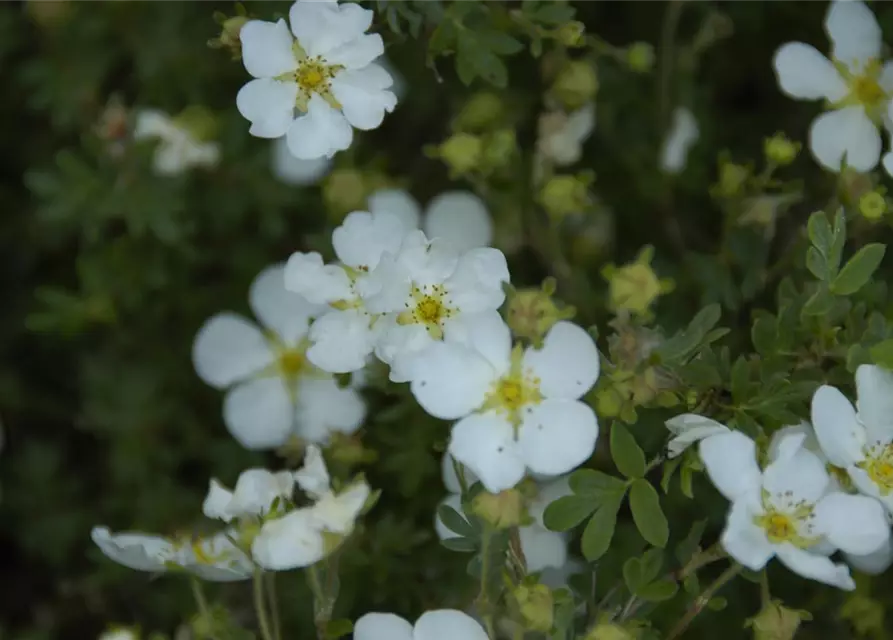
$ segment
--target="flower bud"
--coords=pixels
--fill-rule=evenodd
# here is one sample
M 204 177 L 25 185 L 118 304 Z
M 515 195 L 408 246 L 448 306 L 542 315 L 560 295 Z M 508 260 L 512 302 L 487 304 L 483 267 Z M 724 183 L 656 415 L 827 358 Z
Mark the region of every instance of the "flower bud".
M 516 337 L 528 339 L 538 345 L 552 326 L 558 321 L 572 318 L 575 312 L 573 307 L 560 307 L 552 297 L 555 291 L 555 280 L 547 277 L 540 288 L 532 288 L 513 291 L 508 295 L 507 314 L 507 323 Z
M 582 213 L 592 203 L 588 187 L 590 182 L 576 175 L 557 175 L 549 179 L 540 192 L 539 199 L 549 216 L 556 222 L 569 215 Z
M 782 133 L 777 133 L 764 141 L 764 152 L 767 159 L 779 166 L 786 166 L 792 163 L 797 156 L 801 148 L 801 144 L 790 140 Z
M 530 585 L 522 584 L 515 589 L 513 594 L 517 602 L 520 613 L 524 620 L 525 628 L 530 631 L 546 633 L 552 628 L 553 620 L 553 597 L 549 588 L 542 584 L 536 584 Z
M 470 173 L 481 165 L 483 157 L 483 142 L 479 136 L 466 133 L 456 133 L 435 149 L 434 156 L 442 159 L 448 166 L 453 177 L 461 176 Z
M 585 640 L 636 640 L 638 635 L 618 624 L 610 623 L 600 623 L 593 627 L 585 637 Z
M 653 252 L 650 247 L 642 251 L 635 262 L 619 267 L 610 265 L 603 270 L 603 275 L 609 282 L 610 304 L 615 311 L 627 311 L 641 315 L 646 314 L 654 301 L 663 293 L 670 291 L 673 287 L 672 281 L 659 279 L 651 267 L 650 262 Z
M 483 159 L 482 163 L 487 171 L 495 170 L 507 167 L 517 152 L 517 144 L 515 131 L 512 129 L 500 129 L 484 137 L 483 142 Z
M 585 25 L 579 21 L 571 21 L 562 25 L 556 30 L 555 35 L 556 39 L 563 45 L 567 47 L 581 47 L 584 43 Z
M 517 489 L 509 489 L 496 494 L 482 492 L 475 497 L 472 504 L 473 513 L 495 528 L 504 529 L 520 525 L 524 515 L 523 496 Z
M 569 110 L 574 110 L 593 100 L 599 88 L 599 84 L 595 68 L 588 61 L 570 61 L 559 73 L 553 86 L 552 90 L 556 98 Z
M 740 195 L 750 175 L 750 170 L 748 167 L 730 162 L 721 162 L 719 179 L 713 190 L 715 195 L 722 197 L 730 198 Z
M 646 42 L 635 42 L 626 51 L 628 65 L 631 70 L 637 73 L 643 74 L 651 72 L 654 66 L 655 58 L 654 46 Z
M 221 26 L 221 31 L 219 36 L 208 41 L 208 46 L 217 49 L 226 49 L 230 51 L 234 60 L 241 59 L 241 48 L 240 33 L 243 26 L 251 19 L 241 5 L 237 5 L 238 15 L 231 17 L 216 11 L 214 18 Z
M 886 199 L 880 191 L 876 190 L 872 190 L 862 195 L 859 199 L 859 213 L 868 220 L 873 221 L 881 220 L 887 212 L 888 208 Z
M 480 92 L 473 95 L 465 104 L 453 123 L 453 128 L 458 131 L 475 132 L 486 130 L 494 125 L 503 114 L 503 104 L 498 95 L 490 92 Z
M 748 620 L 746 625 L 752 628 L 754 640 L 792 640 L 802 621 L 811 619 L 811 615 L 805 611 L 798 611 L 786 608 L 780 601 L 772 601 L 763 607 L 758 615 Z

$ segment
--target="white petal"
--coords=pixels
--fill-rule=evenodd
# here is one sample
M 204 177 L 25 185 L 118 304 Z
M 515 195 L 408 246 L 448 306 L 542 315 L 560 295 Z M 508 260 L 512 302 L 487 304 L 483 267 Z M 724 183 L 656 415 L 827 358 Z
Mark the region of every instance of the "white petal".
M 868 117 L 861 106 L 850 106 L 839 110 L 826 112 L 817 117 L 811 125 L 809 135 L 811 151 L 819 162 L 831 171 L 840 171 L 845 156 L 847 166 L 859 172 L 866 172 L 874 169 L 878 162 L 881 151 L 881 141 L 879 133 L 875 125 Z
M 786 543 L 777 547 L 776 553 L 779 560 L 798 575 L 826 584 L 846 590 L 855 590 L 855 584 L 850 575 L 849 570 L 846 565 L 833 563 L 828 557 L 797 548 L 790 544 Z
M 421 217 L 420 206 L 410 193 L 402 189 L 381 189 L 368 196 L 368 210 L 375 216 L 384 213 L 389 213 L 398 217 L 407 231 L 419 228 Z
M 288 290 L 302 296 L 312 303 L 324 304 L 352 298 L 353 294 L 350 279 L 342 267 L 335 265 L 325 265 L 319 253 L 315 252 L 308 253 L 294 252 L 287 262 L 284 274 L 284 287 Z
M 341 106 L 345 118 L 354 127 L 361 130 L 370 130 L 378 128 L 383 122 L 385 113 L 391 113 L 398 103 L 396 97 L 391 91 L 380 87 L 383 79 L 379 74 L 386 75 L 390 86 L 390 78 L 384 70 L 373 64 L 363 69 L 342 71 L 330 81 L 332 93 Z
M 243 447 L 253 450 L 271 449 L 283 445 L 291 434 L 293 426 L 293 406 L 282 379 L 277 377 L 265 377 L 242 383 L 228 391 L 225 398 L 223 412 L 224 421 L 229 431 Z
M 786 426 L 773 433 L 768 449 L 768 460 L 772 461 L 778 458 L 781 443 L 791 436 L 803 436 L 802 446 L 809 451 L 817 455 L 823 462 L 827 462 L 824 452 L 822 450 L 814 431 L 809 423 L 803 422 L 798 425 Z
M 107 527 L 94 527 L 91 533 L 92 540 L 108 558 L 126 567 L 141 571 L 162 572 L 167 570 L 165 562 L 173 556 L 173 547 L 170 541 L 160 536 L 131 532 L 112 534 Z
M 667 173 L 674 174 L 680 173 L 685 167 L 689 149 L 698 139 L 700 134 L 698 125 L 691 111 L 684 107 L 677 107 L 674 111 L 671 128 L 664 142 L 661 153 L 660 164 L 662 170 Z
M 871 575 L 878 575 L 886 571 L 893 563 L 893 545 L 889 536 L 879 549 L 872 553 L 863 555 L 848 554 L 844 554 L 848 564 L 859 571 Z
M 330 532 L 346 535 L 352 531 L 357 517 L 365 505 L 370 493 L 370 487 L 364 482 L 357 482 L 344 491 L 336 495 L 331 493 L 322 496 L 311 509 L 314 521 L 316 525 Z
M 328 307 L 317 304 L 312 304 L 298 294 L 286 289 L 284 282 L 285 265 L 277 264 L 264 269 L 253 281 L 249 290 L 249 303 L 255 315 L 265 327 L 272 330 L 289 346 L 295 346 L 306 333 L 308 328 L 310 319 Z
M 420 285 L 441 284 L 456 271 L 459 260 L 459 255 L 451 245 L 442 241 L 436 240 L 430 242 L 424 232 L 420 230 L 412 230 L 404 236 L 397 259 L 412 276 L 413 280 Z
M 179 562 L 183 568 L 203 580 L 218 582 L 229 582 L 245 580 L 252 577 L 255 566 L 242 550 L 233 545 L 229 537 L 238 537 L 238 532 L 231 528 L 197 540 L 192 540 L 190 545 L 181 548 Z M 200 550 L 200 554 L 195 553 L 196 548 Z
M 864 469 L 855 466 L 849 466 L 847 471 L 857 491 L 862 494 L 877 499 L 885 506 L 889 513 L 893 514 L 893 493 L 881 494 L 880 488 Z
M 756 447 L 752 440 L 740 432 L 731 432 L 727 434 L 720 434 L 701 441 L 699 451 L 709 477 L 718 490 L 729 500 L 734 502 L 740 498 L 744 498 L 759 492 L 762 480 L 761 473 L 756 461 Z
M 228 523 L 233 517 L 229 508 L 233 498 L 233 493 L 227 489 L 215 479 L 211 479 L 209 485 L 209 489 L 202 507 L 202 511 L 205 516 L 212 519 L 218 519 Z
M 519 528 L 519 534 L 522 550 L 524 554 L 528 571 L 533 572 L 541 571 L 547 567 L 562 568 L 567 561 L 567 540 L 563 534 L 545 529 L 538 525 L 532 525 Z
M 802 448 L 803 435 L 792 435 L 786 441 L 794 445 L 795 450 L 788 454 L 784 450 L 785 441 L 780 447 L 781 451 L 778 458 L 767 466 L 763 473 L 763 488 L 771 494 L 770 500 L 786 501 L 791 497 L 797 501 L 802 500 L 810 504 L 815 503 L 826 491 L 829 481 L 829 476 L 824 464 L 817 456 Z
M 246 23 L 239 32 L 239 39 L 241 43 L 242 59 L 247 71 L 256 78 L 272 78 L 295 70 L 297 65 L 292 46 L 293 38 L 284 19 L 275 23 L 257 20 L 252 20 Z
M 831 464 L 845 468 L 862 460 L 865 441 L 864 428 L 859 424 L 854 407 L 839 390 L 831 386 L 823 385 L 814 394 L 811 406 L 811 420 L 818 440 L 823 452 Z
M 208 384 L 217 388 L 224 388 L 238 381 L 243 380 L 272 363 L 275 357 L 266 339 L 254 324 L 236 314 L 225 312 L 212 317 L 200 328 L 193 343 L 192 354 L 193 363 L 200 378 Z
M 831 3 L 825 22 L 825 28 L 832 43 L 832 56 L 849 65 L 856 63 L 863 65 L 871 59 L 880 56 L 882 41 L 881 30 L 874 15 L 863 2 L 856 0 L 836 0 Z
M 413 640 L 479 640 L 488 640 L 488 636 L 481 625 L 467 614 L 457 610 L 445 610 L 426 611 L 415 624 Z
M 267 513 L 274 501 L 278 498 L 291 498 L 293 492 L 295 481 L 294 475 L 289 471 L 273 472 L 260 468 L 254 468 L 243 471 L 239 477 L 233 491 L 233 498 L 228 509 L 234 517 L 257 516 Z
M 893 176 L 893 152 L 889 152 L 883 155 L 882 162 L 883 166 L 885 170 L 888 175 Z
M 355 211 L 348 214 L 340 226 L 335 229 L 332 235 L 332 243 L 338 259 L 347 265 L 356 268 L 364 267 L 370 270 L 375 269 L 384 253 L 397 254 L 405 231 L 401 221 L 396 215 L 382 212 L 376 215 L 367 212 Z
M 675 436 L 668 444 L 668 458 L 674 458 L 681 454 L 691 445 L 711 436 L 730 432 L 727 427 L 711 419 L 695 414 L 683 414 L 666 421 L 666 426 Z
M 309 56 L 323 55 L 339 46 L 357 38 L 364 34 L 371 24 L 373 12 L 352 3 L 341 4 L 316 0 L 299 0 L 292 5 L 289 14 L 289 22 L 294 35 Z
M 136 120 L 133 132 L 133 137 L 138 140 L 153 138 L 169 138 L 176 133 L 177 128 L 172 118 L 165 112 L 155 109 L 143 109 L 138 112 L 136 116 Z
M 489 213 L 483 201 L 472 193 L 464 191 L 449 191 L 441 194 L 433 199 L 427 208 L 424 224 L 425 233 L 430 238 L 439 238 L 447 240 L 460 252 L 479 247 L 487 247 L 492 240 L 493 226 Z
M 330 491 L 330 477 L 325 464 L 321 451 L 318 446 L 310 445 L 307 448 L 303 465 L 294 475 L 297 483 L 303 491 L 316 498 L 318 498 L 326 494 Z
M 309 334 L 312 345 L 307 351 L 307 357 L 316 366 L 325 371 L 333 373 L 348 373 L 363 369 L 367 358 L 372 352 L 375 342 L 375 335 L 370 328 L 370 317 L 360 309 L 349 309 L 342 311 L 332 311 L 317 319 L 311 327 Z
M 458 537 L 459 535 L 447 527 L 441 520 L 437 512 L 435 515 L 435 531 L 439 539 L 442 540 Z M 464 517 L 461 501 L 461 496 L 457 493 L 452 493 L 442 500 L 440 504 L 453 508 L 459 515 Z
M 805 100 L 826 99 L 833 102 L 843 99 L 848 91 L 846 83 L 831 61 L 812 46 L 799 42 L 790 42 L 779 48 L 774 57 L 773 64 L 780 88 L 791 97 Z
M 375 346 L 375 353 L 381 360 L 390 366 L 389 379 L 393 382 L 409 382 L 423 374 L 425 365 L 427 361 L 427 349 L 438 343 L 430 335 L 425 326 L 417 323 L 404 325 L 389 321 Z
M 362 299 L 368 311 L 377 314 L 399 312 L 404 311 L 411 291 L 412 283 L 412 277 L 406 266 L 390 253 L 385 253 L 381 255 L 377 268 L 357 278 L 354 289 Z M 392 214 L 381 214 L 388 216 Z
M 424 410 L 434 417 L 447 420 L 458 419 L 481 407 L 497 375 L 492 366 L 477 352 L 462 345 L 440 342 L 436 342 L 426 349 L 423 357 L 415 359 L 410 370 L 412 393 Z
M 291 82 L 283 82 L 265 78 L 253 80 L 244 85 L 237 94 L 237 107 L 242 116 L 252 123 L 248 133 L 263 138 L 278 138 L 286 134 L 293 125 L 295 104 L 298 88 L 296 84 Z
M 857 402 L 858 416 L 865 428 L 869 441 L 876 441 L 887 443 L 893 441 L 893 374 L 875 365 L 861 365 L 856 372 Z
M 519 431 L 519 443 L 526 466 L 534 472 L 555 475 L 568 472 L 584 462 L 592 455 L 598 436 L 598 424 L 594 411 L 588 406 L 575 400 L 554 400 L 548 399 L 538 404 L 525 407 L 522 415 L 523 421 Z
M 815 517 L 814 526 L 835 546 L 848 553 L 865 555 L 879 550 L 890 539 L 890 527 L 884 509 L 879 502 L 866 496 L 832 493 L 821 499 L 816 505 L 814 511 Z
M 514 430 L 510 423 L 493 412 L 482 414 L 473 414 L 456 423 L 453 427 L 448 451 L 455 459 L 471 469 L 480 479 L 484 487 L 491 493 L 496 493 L 513 487 L 524 477 L 525 467 L 521 451 L 514 439 Z
M 326 442 L 333 431 L 348 434 L 354 433 L 360 426 L 365 418 L 366 406 L 362 396 L 352 387 L 341 388 L 333 378 L 303 380 L 300 384 L 298 392 L 298 402 L 296 422 L 296 434 L 304 440 L 317 443 Z
M 476 351 L 488 361 L 497 375 L 501 376 L 509 370 L 512 347 L 511 334 L 510 328 L 503 320 L 498 311 L 493 310 L 477 313 L 462 313 L 444 325 L 446 342 L 464 345 Z
M 562 321 L 556 323 L 545 336 L 543 347 L 539 349 L 530 348 L 525 352 L 523 361 L 525 369 L 529 368 L 540 381 L 540 390 L 546 398 L 578 399 L 590 390 L 598 378 L 600 367 L 599 353 L 593 339 L 584 329 L 570 322 Z
M 354 626 L 353 635 L 354 640 L 413 640 L 413 627 L 409 622 L 393 614 L 385 613 L 367 613 L 357 620 Z
M 306 114 L 295 119 L 286 130 L 278 135 L 287 135 L 287 145 L 292 154 L 299 159 L 309 160 L 324 157 L 330 158 L 337 152 L 349 148 L 353 138 L 353 130 L 341 112 L 333 108 L 318 94 L 313 94 L 308 103 L 308 110 Z
M 732 502 L 725 527 L 721 539 L 721 544 L 728 554 L 738 562 L 750 569 L 756 571 L 762 569 L 774 554 L 774 549 L 768 540 L 764 531 L 753 522 L 754 515 L 744 501 Z
M 380 34 L 365 34 L 332 50 L 326 54 L 325 58 L 329 63 L 341 65 L 350 70 L 358 70 L 365 71 L 378 58 L 384 53 L 384 45 Z M 383 88 L 389 87 L 394 83 L 389 73 L 387 79 L 380 82 L 386 83 Z
M 501 306 L 505 298 L 503 284 L 509 282 L 510 278 L 504 254 L 500 250 L 487 247 L 482 247 L 469 250 L 462 254 L 453 272 L 446 283 L 453 304 L 465 313 L 475 313 L 495 309 Z
M 315 184 L 330 171 L 332 162 L 330 158 L 322 157 L 309 160 L 302 160 L 294 157 L 288 147 L 286 137 L 279 137 L 272 144 L 272 170 L 274 175 L 283 182 L 290 185 L 303 186 Z
M 314 528 L 312 515 L 308 509 L 297 509 L 282 518 L 265 522 L 252 544 L 252 556 L 259 566 L 265 569 L 277 571 L 309 566 L 324 558 L 324 540 L 319 531 Z
M 445 487 L 450 493 L 457 494 L 461 493 L 461 486 L 454 467 L 454 460 L 449 453 L 445 453 L 442 457 L 441 463 L 442 471 L 442 477 Z M 472 471 L 462 465 L 458 461 L 455 463 L 462 467 L 465 479 L 469 486 L 478 481 L 478 479 Z

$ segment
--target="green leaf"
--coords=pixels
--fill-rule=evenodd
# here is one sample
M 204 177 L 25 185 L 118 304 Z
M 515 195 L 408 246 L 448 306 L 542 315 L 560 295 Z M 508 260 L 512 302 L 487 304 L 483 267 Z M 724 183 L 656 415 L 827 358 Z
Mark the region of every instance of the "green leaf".
M 635 524 L 645 540 L 656 547 L 665 548 L 669 534 L 668 522 L 662 510 L 657 492 L 650 483 L 642 479 L 637 479 L 632 484 L 629 498 L 630 506 Z
M 832 241 L 827 255 L 828 261 L 828 267 L 832 278 L 837 275 L 839 269 L 846 237 L 846 221 L 843 208 L 840 208 L 834 218 L 832 233 Z
M 616 524 L 617 515 L 622 499 L 617 499 L 603 503 L 589 521 L 583 533 L 581 544 L 584 555 L 588 561 L 592 562 L 602 557 L 607 550 L 613 537 Z
M 353 630 L 353 624 L 350 620 L 344 619 L 330 620 L 326 625 L 325 636 L 328 640 L 334 640 L 342 637 L 352 632 Z
M 707 520 L 699 520 L 694 523 L 686 537 L 676 548 L 675 555 L 680 564 L 684 565 L 688 563 L 700 547 L 701 539 L 706 528 Z
M 624 563 L 622 572 L 624 580 L 628 588 L 631 593 L 638 594 L 639 590 L 657 578 L 663 565 L 663 553 L 661 549 L 653 548 L 645 552 L 641 558 L 631 557 Z
M 830 223 L 824 211 L 815 211 L 810 217 L 808 221 L 807 228 L 810 242 L 826 259 L 830 252 L 833 240 L 833 231 Z
M 808 269 L 815 277 L 821 281 L 826 282 L 830 280 L 830 272 L 828 267 L 827 258 L 823 255 L 814 247 L 809 247 L 807 251 L 806 260 L 806 265 Z
M 478 75 L 500 89 L 507 85 L 507 69 L 499 57 L 478 40 L 474 32 L 465 29 L 458 33 L 457 48 L 456 69 L 461 81 L 468 86 Z
M 661 487 L 665 494 L 669 492 L 669 484 L 676 469 L 682 464 L 684 457 L 678 455 L 676 458 L 670 459 L 664 462 L 661 483 Z
M 474 552 L 477 548 L 477 541 L 471 538 L 457 537 L 452 538 L 446 538 L 440 541 L 442 546 L 451 551 L 462 553 L 469 553 Z
M 621 495 L 626 491 L 626 482 L 620 479 L 600 471 L 589 469 L 579 469 L 572 474 L 569 479 L 570 488 L 576 494 L 589 497 L 598 498 Z
M 870 348 L 870 355 L 873 362 L 878 365 L 887 369 L 893 369 L 893 338 L 882 341 Z
M 442 523 L 450 530 L 462 537 L 467 538 L 473 538 L 477 535 L 475 530 L 465 517 L 453 508 L 445 504 L 438 506 L 437 514 Z
M 611 428 L 610 445 L 612 457 L 619 471 L 629 478 L 639 478 L 643 476 L 645 471 L 645 457 L 643 452 L 628 429 L 621 422 L 614 422 Z
M 711 304 L 701 309 L 690 322 L 687 328 L 665 341 L 656 351 L 662 360 L 667 362 L 684 360 L 694 352 L 704 341 L 721 317 L 721 307 L 717 304 Z M 721 337 L 724 333 L 710 335 L 712 341 Z
M 807 300 L 802 309 L 802 313 L 807 316 L 815 316 L 827 314 L 833 308 L 834 302 L 834 298 L 824 284 Z
M 732 367 L 730 377 L 730 388 L 733 400 L 735 404 L 743 404 L 748 397 L 749 385 L 749 366 L 747 361 L 743 356 L 739 356 Z
M 504 32 L 495 30 L 486 29 L 482 30 L 477 30 L 475 34 L 485 47 L 497 54 L 504 55 L 512 55 L 522 50 L 524 46 L 521 42 Z
M 880 265 L 885 253 L 885 245 L 877 243 L 872 243 L 861 248 L 846 264 L 837 276 L 831 283 L 830 288 L 831 292 L 838 295 L 850 295 L 855 293 L 865 285 Z
M 545 526 L 552 531 L 566 531 L 574 527 L 584 520 L 598 508 L 599 503 L 588 496 L 571 495 L 562 497 L 549 504 L 543 515 Z
M 678 592 L 678 584 L 671 579 L 667 578 L 653 582 L 638 590 L 636 595 L 644 600 L 652 602 L 659 602 L 671 599 Z

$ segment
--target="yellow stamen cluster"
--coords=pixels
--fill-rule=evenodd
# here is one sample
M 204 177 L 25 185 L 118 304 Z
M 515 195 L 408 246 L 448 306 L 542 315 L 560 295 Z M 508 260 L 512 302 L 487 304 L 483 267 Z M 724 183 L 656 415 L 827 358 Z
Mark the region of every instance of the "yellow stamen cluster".
M 893 444 L 880 445 L 879 443 L 865 448 L 865 459 L 856 465 L 865 471 L 878 488 L 881 495 L 884 496 L 889 495 L 893 488 Z
M 398 323 L 402 325 L 417 324 L 423 325 L 431 337 L 437 340 L 443 339 L 443 322 L 456 314 L 459 310 L 452 307 L 446 290 L 443 285 L 426 285 L 421 287 L 413 285 L 410 301 L 405 303 L 406 310 L 398 316 Z
M 876 122 L 880 122 L 884 114 L 887 103 L 891 96 L 879 83 L 883 68 L 882 62 L 876 59 L 870 59 L 861 69 L 855 70 L 839 62 L 835 65 L 848 86 L 848 93 L 835 107 L 841 107 L 859 105 L 865 109 L 867 115 Z
M 538 404 L 543 398 L 539 388 L 541 380 L 530 372 L 523 369 L 523 351 L 519 345 L 512 351 L 510 369 L 503 377 L 494 382 L 486 398 L 482 411 L 494 410 L 509 419 L 516 428 L 521 424 L 522 419 L 520 413 L 523 407 L 527 405 Z
M 804 500 L 795 500 L 791 491 L 784 492 L 773 496 L 764 490 L 762 500 L 765 511 L 762 515 L 754 517 L 754 523 L 764 530 L 769 541 L 774 544 L 789 543 L 799 548 L 807 548 L 814 545 L 820 540 L 820 536 L 812 535 L 813 531 L 814 505 Z

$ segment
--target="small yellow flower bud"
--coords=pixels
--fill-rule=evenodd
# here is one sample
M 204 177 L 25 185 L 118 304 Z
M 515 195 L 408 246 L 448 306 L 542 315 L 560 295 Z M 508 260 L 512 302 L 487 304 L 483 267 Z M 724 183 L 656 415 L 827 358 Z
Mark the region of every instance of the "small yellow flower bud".
M 506 529 L 521 524 L 524 514 L 523 496 L 517 489 L 511 489 L 495 494 L 482 492 L 473 499 L 472 512 L 497 529 Z
M 588 61 L 570 61 L 559 73 L 553 86 L 552 91 L 559 101 L 569 110 L 574 110 L 594 99 L 599 87 L 598 79 L 595 68 Z
M 480 166 L 483 158 L 483 142 L 479 136 L 466 133 L 456 133 L 441 144 L 435 153 L 447 164 L 452 175 L 456 177 L 468 174 Z
M 574 175 L 558 175 L 553 177 L 545 184 L 540 193 L 540 201 L 547 213 L 557 222 L 569 215 L 582 213 L 591 203 L 587 180 Z
M 651 72 L 654 66 L 655 58 L 654 46 L 646 42 L 635 42 L 626 51 L 628 65 L 632 71 L 643 74 Z
M 483 142 L 483 158 L 482 163 L 487 171 L 496 170 L 508 166 L 510 162 L 517 152 L 517 144 L 515 131 L 512 129 L 500 129 L 484 137 Z
M 648 248 L 640 254 L 635 262 L 619 267 L 610 266 L 603 270 L 603 274 L 609 282 L 610 300 L 612 306 L 615 311 L 623 310 L 642 315 L 647 313 L 650 307 L 659 295 L 672 289 L 673 285 L 672 281 L 659 279 L 651 267 L 650 262 L 652 251 Z
M 782 133 L 777 133 L 764 141 L 764 152 L 767 159 L 779 166 L 786 166 L 792 163 L 797 156 L 801 148 L 801 144 L 790 140 Z
M 773 601 L 764 606 L 757 616 L 749 619 L 746 624 L 753 629 L 754 640 L 792 640 L 802 621 L 811 619 L 811 615 L 807 612 L 788 609 L 780 601 Z
M 616 417 L 620 415 L 624 407 L 625 399 L 621 394 L 619 389 L 612 387 L 600 389 L 596 394 L 596 410 L 598 415 L 606 417 Z
M 522 584 L 515 589 L 513 594 L 518 604 L 519 610 L 524 620 L 526 629 L 532 631 L 546 633 L 552 628 L 553 620 L 553 597 L 549 588 L 542 584 L 536 584 L 530 585 Z
M 637 634 L 624 628 L 623 626 L 611 623 L 599 623 L 585 636 L 585 640 L 636 640 Z
M 888 209 L 886 200 L 883 194 L 876 190 L 872 190 L 862 195 L 859 200 L 859 210 L 862 216 L 871 221 L 876 221 L 881 219 L 886 214 Z
M 562 44 L 567 47 L 581 47 L 584 43 L 585 24 L 579 21 L 572 21 L 562 25 L 556 30 L 555 35 L 556 39 Z
M 485 130 L 493 126 L 503 114 L 503 103 L 498 95 L 488 92 L 480 92 L 473 95 L 465 104 L 453 123 L 453 127 L 455 131 L 477 132 Z
M 230 51 L 234 60 L 241 59 L 241 48 L 240 33 L 243 26 L 251 19 L 242 8 L 239 15 L 230 17 L 220 13 L 215 14 L 215 18 L 221 26 L 221 31 L 219 36 L 208 41 L 208 46 L 217 49 L 226 49 Z
M 552 297 L 555 285 L 554 279 L 547 279 L 540 288 L 531 288 L 514 291 L 509 294 L 507 308 L 507 323 L 516 337 L 529 339 L 535 343 L 539 343 L 552 326 L 558 321 L 572 318 L 575 312 L 573 307 L 560 308 Z
M 721 197 L 726 197 L 728 198 L 740 195 L 750 175 L 750 168 L 730 162 L 722 162 L 720 168 L 719 180 L 715 188 L 715 193 Z
M 347 212 L 364 209 L 368 192 L 363 175 L 360 171 L 353 169 L 335 169 L 323 180 L 322 193 L 325 204 L 332 222 L 339 222 Z

